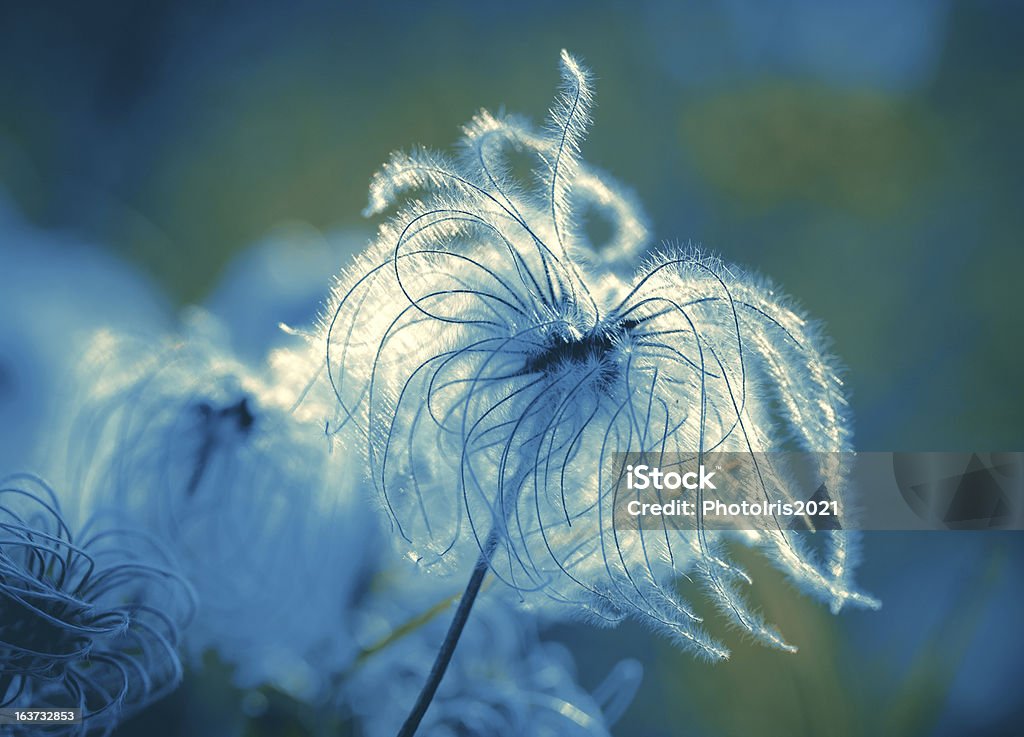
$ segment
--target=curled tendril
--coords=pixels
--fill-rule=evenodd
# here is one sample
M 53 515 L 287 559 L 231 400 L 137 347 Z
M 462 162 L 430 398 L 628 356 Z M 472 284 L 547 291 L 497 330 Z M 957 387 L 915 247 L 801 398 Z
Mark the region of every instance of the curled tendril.
M 41 479 L 20 474 L 0 482 L 0 706 L 82 710 L 81 724 L 35 725 L 41 735 L 108 735 L 119 721 L 172 691 L 182 679 L 182 668 L 176 650 L 180 632 L 192 617 L 192 592 L 152 540 L 142 534 L 113 529 L 98 531 L 87 527 L 76 537 L 61 514 L 56 495 Z
M 692 249 L 667 248 L 644 259 L 630 282 L 603 265 L 579 227 L 579 208 L 598 201 L 618 226 L 620 253 L 636 259 L 643 232 L 628 198 L 578 159 L 592 100 L 588 74 L 563 51 L 563 85 L 545 128 L 538 132 L 518 119 L 479 114 L 467 128 L 458 160 L 425 151 L 395 155 L 371 183 L 369 213 L 381 212 L 405 198 L 366 254 L 340 278 L 322 324 L 328 382 L 338 404 L 334 427 L 350 424 L 361 433 L 364 457 L 394 528 L 414 558 L 430 569 L 463 569 L 482 555 L 495 575 L 529 607 L 557 607 L 600 623 L 634 617 L 711 660 L 727 657 L 728 651 L 703 631 L 700 619 L 675 590 L 682 575 L 700 580 L 732 621 L 770 646 L 793 649 L 746 605 L 738 590 L 748 576 L 725 558 L 722 544 L 735 535 L 720 531 L 647 530 L 613 525 L 617 453 L 701 455 L 713 451 L 758 453 L 796 445 L 821 457 L 818 473 L 847 517 L 845 470 L 839 452 L 851 449 L 848 413 L 838 374 L 817 327 L 767 283 Z M 853 532 L 822 532 L 826 549 L 817 552 L 799 532 L 769 528 L 737 536 L 761 549 L 800 586 L 838 609 L 847 603 L 876 606 L 850 582 L 856 549 Z M 503 158 L 511 145 L 534 155 L 536 187 L 512 182 Z M 767 464 L 757 481 L 777 496 L 791 493 L 786 468 Z

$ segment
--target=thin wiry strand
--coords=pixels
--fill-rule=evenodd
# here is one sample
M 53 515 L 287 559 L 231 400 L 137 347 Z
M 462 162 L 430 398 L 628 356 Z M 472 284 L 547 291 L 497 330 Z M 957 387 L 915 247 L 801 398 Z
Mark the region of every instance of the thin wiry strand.
M 560 238 L 574 256 L 588 262 L 595 261 L 622 274 L 630 274 L 639 258 L 650 244 L 650 235 L 640 203 L 622 185 L 575 155 L 571 166 L 560 173 L 566 177 L 572 171 L 571 186 L 563 196 L 568 202 L 572 217 L 564 223 Z M 513 115 L 497 118 L 484 109 L 464 129 L 462 162 L 464 169 L 481 171 L 481 188 L 493 192 L 514 212 L 531 205 L 546 211 L 545 198 L 550 188 L 550 160 L 554 158 L 562 139 L 552 121 L 548 126 L 556 132 L 537 131 L 528 121 Z M 512 176 L 508 156 L 509 151 L 536 157 L 539 192 L 519 185 Z M 588 238 L 581 220 L 588 216 L 604 217 L 612 232 L 606 243 L 595 243 Z
M 576 160 L 590 101 L 579 65 L 562 60 L 565 86 L 552 114 L 551 131 L 541 136 L 482 113 L 468 126 L 464 153 L 456 162 L 427 154 L 392 161 L 371 186 L 371 208 L 381 210 L 410 189 L 425 190 L 384 224 L 367 254 L 339 280 L 322 324 L 327 378 L 338 403 L 336 425 L 351 424 L 362 437 L 363 456 L 397 536 L 423 568 L 464 571 L 483 555 L 493 574 L 524 606 L 609 624 L 631 616 L 712 661 L 726 657 L 729 651 L 706 634 L 700 619 L 675 590 L 678 578 L 693 574 L 735 624 L 770 646 L 793 649 L 743 602 L 738 586 L 750 580 L 722 556 L 723 542 L 734 537 L 759 546 L 802 587 L 838 608 L 847 602 L 875 605 L 852 586 L 852 532 L 822 532 L 831 542 L 820 558 L 801 533 L 779 527 L 753 531 L 650 529 L 615 513 L 623 504 L 621 454 L 701 459 L 707 453 L 741 453 L 757 461 L 737 475 L 735 489 L 759 489 L 766 499 L 791 502 L 800 491 L 784 460 L 762 454 L 786 449 L 793 439 L 823 460 L 816 472 L 833 499 L 846 499 L 845 468 L 838 454 L 850 450 L 847 412 L 835 370 L 815 330 L 800 313 L 756 279 L 692 249 L 669 249 L 645 262 L 629 284 L 591 258 L 585 267 L 573 240 L 584 199 L 573 199 L 571 179 L 587 181 L 587 169 Z M 511 142 L 537 155 L 539 191 L 505 186 L 499 153 Z M 605 191 L 590 181 L 595 198 Z
M 235 681 L 244 688 L 269 683 L 299 698 L 317 698 L 329 674 L 345 666 L 352 653 L 345 629 L 351 592 L 357 583 L 369 530 L 354 494 L 358 469 L 332 454 L 339 441 L 295 406 L 301 384 L 291 384 L 286 359 L 278 359 L 274 381 L 225 355 L 201 335 L 157 345 L 101 336 L 94 347 L 92 390 L 78 410 L 78 448 L 87 502 L 151 533 L 177 553 L 201 600 L 198 614 L 185 642 L 196 659 L 211 648 L 235 668 Z M 340 570 L 333 561 L 347 561 Z
M 595 252 L 600 260 L 617 272 L 626 273 L 632 270 L 638 258 L 650 244 L 650 236 L 641 208 L 632 194 L 620 186 L 612 185 L 609 177 L 598 170 L 585 167 L 581 162 L 573 190 L 573 197 L 585 211 L 592 212 L 599 218 L 604 217 L 611 227 L 611 234 L 604 244 L 589 243 L 588 248 L 580 250 L 580 257 L 585 258 Z
M 76 534 L 64 520 L 55 494 L 41 478 L 16 474 L 0 481 L 0 708 L 81 709 L 82 721 L 78 724 L 55 723 L 34 725 L 40 735 L 107 735 L 124 719 L 175 689 L 183 676 L 177 650 L 180 631 L 189 624 L 194 608 L 193 593 L 165 553 L 150 537 L 129 530 L 102 527 L 100 518 Z
M 515 115 L 496 117 L 483 109 L 464 127 L 458 159 L 424 149 L 396 153 L 372 179 L 365 216 L 384 212 L 410 190 L 422 190 L 454 197 L 458 202 L 472 203 L 474 212 L 487 211 L 490 219 L 511 219 L 523 229 L 525 238 L 545 239 L 554 251 L 571 252 L 586 260 L 597 260 L 627 274 L 650 243 L 646 219 L 635 197 L 607 175 L 579 159 L 579 149 L 588 127 L 592 93 L 588 73 L 563 51 L 563 86 L 543 130 Z M 581 222 L 581 211 L 606 219 L 612 233 L 606 243 L 594 243 L 587 237 Z M 516 181 L 509 159 L 510 151 L 535 158 L 534 183 Z
M 451 665 L 417 733 L 434 736 L 493 737 L 544 736 L 608 737 L 609 729 L 630 704 L 642 677 L 642 668 L 633 660 L 621 661 L 592 693 L 588 693 L 576 682 L 575 667 L 569 652 L 557 643 L 541 641 L 535 622 L 507 608 L 500 600 L 484 595 L 478 602 Z M 422 612 L 448 608 L 442 600 L 446 590 L 399 563 L 380 571 L 374 595 L 361 608 L 362 620 L 358 635 L 364 646 L 364 656 L 346 680 L 342 693 L 367 737 L 390 737 L 396 733 L 405 709 L 413 702 L 429 671 L 447 622 L 445 616 L 436 616 L 412 630 L 403 629 L 410 618 Z
M 561 53 L 562 85 L 550 114 L 548 132 L 554 142 L 553 151 L 546 156 L 547 166 L 542 180 L 548 192 L 547 200 L 550 206 L 555 238 L 562 246 L 573 221 L 571 202 L 571 194 L 582 144 L 590 124 L 590 114 L 593 98 L 588 71 L 563 49 Z

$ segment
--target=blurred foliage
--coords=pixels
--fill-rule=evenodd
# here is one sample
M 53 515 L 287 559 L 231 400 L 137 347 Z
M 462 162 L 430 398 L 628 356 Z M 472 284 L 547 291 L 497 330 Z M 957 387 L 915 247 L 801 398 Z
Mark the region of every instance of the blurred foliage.
M 700 174 L 737 208 L 767 208 L 794 200 L 815 207 L 841 208 L 863 217 L 878 217 L 901 212 L 939 167 L 939 148 L 923 114 L 901 99 L 875 91 L 842 91 L 820 86 L 798 86 L 786 81 L 767 81 L 746 89 L 736 89 L 688 103 L 683 116 L 681 145 L 690 151 Z
M 328 705 L 310 706 L 272 688 L 241 690 L 232 685 L 232 668 L 220 660 L 212 653 L 207 653 L 202 663 L 188 669 L 182 686 L 172 695 L 122 724 L 115 733 L 119 735 L 145 735 L 149 737 L 177 737 L 181 735 L 216 735 L 220 737 L 347 737 L 353 733 L 353 726 L 344 716 Z
M 966 649 L 977 632 L 980 614 L 991 601 L 993 590 L 1002 573 L 1003 555 L 993 554 L 983 575 L 962 584 L 956 604 L 919 648 L 907 672 L 893 672 L 891 664 L 860 658 L 841 635 L 842 622 L 816 603 L 795 593 L 780 574 L 750 550 L 736 553 L 757 583 L 750 591 L 769 621 L 784 623 L 783 635 L 800 649 L 797 657 L 770 650 L 744 640 L 735 632 L 722 631 L 715 618 L 708 616 L 709 628 L 735 651 L 732 660 L 698 674 L 690 663 L 678 663 L 668 656 L 661 662 L 669 689 L 688 692 L 690 698 L 677 702 L 673 718 L 679 722 L 694 719 L 703 726 L 701 733 L 729 736 L 764 734 L 799 736 L 867 737 L 871 735 L 924 735 L 932 733 Z M 743 709 L 734 708 L 736 694 L 743 694 Z

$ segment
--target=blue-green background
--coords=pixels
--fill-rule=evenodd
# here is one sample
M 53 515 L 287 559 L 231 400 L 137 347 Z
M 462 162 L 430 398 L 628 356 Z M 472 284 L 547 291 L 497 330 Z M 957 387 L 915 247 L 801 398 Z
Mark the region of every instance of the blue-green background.
M 5 3 L 0 11 L 0 183 L 27 217 L 41 226 L 73 231 L 141 265 L 181 304 L 204 299 L 233 255 L 285 223 L 305 222 L 325 231 L 358 225 L 369 177 L 391 150 L 417 143 L 446 148 L 479 106 L 543 116 L 557 82 L 557 54 L 563 46 L 583 58 L 596 74 L 597 104 L 584 156 L 631 186 L 646 205 L 658 239 L 696 243 L 771 276 L 826 325 L 845 363 L 861 450 L 1023 450 L 1024 393 L 1021 389 L 1024 160 L 1020 139 L 1024 112 L 1024 6 L 1008 2 L 706 3 L 403 3 L 362 8 L 339 2 L 184 2 Z M 862 584 L 886 603 L 881 612 L 829 615 L 755 563 L 757 601 L 802 652 L 789 657 L 734 641 L 735 657 L 726 666 L 703 666 L 632 627 L 604 633 L 574 626 L 556 632 L 575 646 L 586 686 L 615 658 L 631 653 L 646 664 L 646 684 L 616 733 L 646 735 L 1024 734 L 1020 690 L 1024 669 L 1024 547 L 1018 534 L 876 534 L 865 538 Z M 240 693 L 191 682 L 153 719 L 122 731 L 129 734 L 189 733 L 182 712 L 240 714 Z M 270 712 L 244 726 L 251 734 L 304 734 L 311 718 L 286 702 L 273 701 Z

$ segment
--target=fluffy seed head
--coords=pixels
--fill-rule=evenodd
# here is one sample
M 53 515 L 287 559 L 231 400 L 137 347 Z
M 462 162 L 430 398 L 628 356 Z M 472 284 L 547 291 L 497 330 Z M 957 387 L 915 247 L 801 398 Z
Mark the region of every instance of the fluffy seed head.
M 588 77 L 576 60 L 562 54 L 563 86 L 544 129 L 482 113 L 467 127 L 458 160 L 423 151 L 395 155 L 371 183 L 370 212 L 383 211 L 401 196 L 419 189 L 384 225 L 367 254 L 340 279 L 323 323 L 328 375 L 339 407 L 335 425 L 350 423 L 362 434 L 366 463 L 398 535 L 425 568 L 464 569 L 483 553 L 496 576 L 528 606 L 553 608 L 606 623 L 631 615 L 709 658 L 724 658 L 728 652 L 703 632 L 699 618 L 674 590 L 682 575 L 698 577 L 732 621 L 770 645 L 792 649 L 742 602 L 737 584 L 748 579 L 719 552 L 729 532 L 644 529 L 614 524 L 618 453 L 702 455 L 712 451 L 752 453 L 783 449 L 792 441 L 824 458 L 816 471 L 845 511 L 844 471 L 837 452 L 849 449 L 850 434 L 841 383 L 815 326 L 765 282 L 692 249 L 667 248 L 646 257 L 630 280 L 604 264 L 579 227 L 579 193 L 591 193 L 628 234 L 637 235 L 628 200 L 578 159 L 592 100 Z M 761 547 L 800 585 L 838 609 L 846 602 L 874 604 L 851 585 L 853 534 L 833 531 L 821 556 L 789 529 L 767 529 L 739 536 Z M 512 147 L 532 155 L 536 164 L 534 188 L 511 182 L 502 156 Z M 776 497 L 791 493 L 786 468 L 767 468 L 761 481 Z M 635 257 L 639 241 L 624 249 Z

